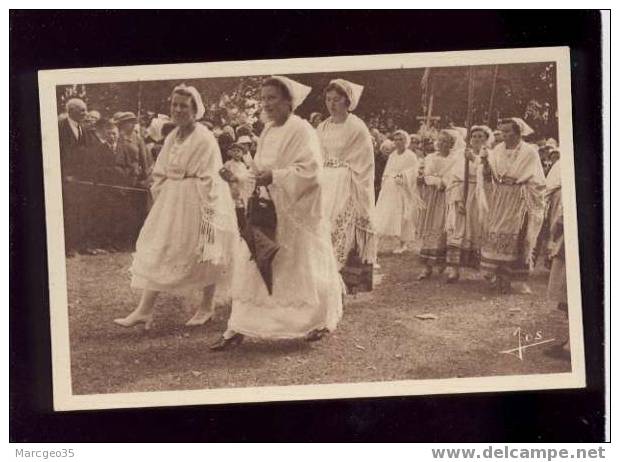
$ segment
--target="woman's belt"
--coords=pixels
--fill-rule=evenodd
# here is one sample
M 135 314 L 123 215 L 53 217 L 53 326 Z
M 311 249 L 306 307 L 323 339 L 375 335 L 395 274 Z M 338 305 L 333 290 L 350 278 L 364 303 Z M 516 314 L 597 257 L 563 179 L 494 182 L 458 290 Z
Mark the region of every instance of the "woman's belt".
M 198 178 L 197 174 L 188 174 L 184 169 L 180 168 L 176 168 L 173 166 L 168 166 L 166 170 L 166 179 L 179 180 L 194 178 Z
M 497 177 L 496 179 L 497 183 L 505 185 L 516 185 L 517 183 L 516 179 L 509 177 Z
M 325 160 L 323 166 L 329 168 L 336 168 L 347 167 L 349 166 L 345 163 L 337 159 L 333 158 L 330 158 Z

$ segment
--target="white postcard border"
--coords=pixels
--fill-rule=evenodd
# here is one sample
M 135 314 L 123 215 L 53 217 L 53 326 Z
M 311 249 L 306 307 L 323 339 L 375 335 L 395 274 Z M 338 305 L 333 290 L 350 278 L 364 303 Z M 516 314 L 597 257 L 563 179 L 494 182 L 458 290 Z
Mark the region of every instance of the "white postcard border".
M 94 409 L 279 401 L 491 392 L 585 387 L 585 369 L 580 281 L 579 264 L 574 166 L 570 72 L 570 57 L 568 47 L 512 49 L 403 54 L 372 55 L 244 61 L 93 68 L 39 71 L 39 82 L 48 254 L 54 409 L 60 411 Z M 571 356 L 572 371 L 568 373 L 382 382 L 281 386 L 87 395 L 72 395 L 71 383 L 68 305 L 59 145 L 57 125 L 56 85 L 79 83 L 103 83 L 153 80 L 234 77 L 255 75 L 288 74 L 432 67 L 449 67 L 534 62 L 557 62 L 558 113 L 561 155 Z

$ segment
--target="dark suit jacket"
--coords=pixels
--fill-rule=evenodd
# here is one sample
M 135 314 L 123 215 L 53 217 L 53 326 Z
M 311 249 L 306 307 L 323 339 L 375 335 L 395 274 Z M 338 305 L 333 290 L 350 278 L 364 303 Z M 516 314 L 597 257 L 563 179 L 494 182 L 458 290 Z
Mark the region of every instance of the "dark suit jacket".
M 97 183 L 120 185 L 126 184 L 127 180 L 121 167 L 117 166 L 117 153 L 110 146 L 103 142 L 93 133 L 89 140 L 84 152 L 82 167 L 79 174 L 80 179 Z
M 82 137 L 78 140 L 73 133 L 68 120 L 64 119 L 59 122 L 58 129 L 59 137 L 61 168 L 63 177 L 74 176 L 79 172 L 83 151 L 87 143 L 87 137 L 84 130 L 82 132 Z
M 154 162 L 150 152 L 148 152 L 141 137 L 134 133 L 128 138 L 121 135 L 119 139 L 117 150 L 117 165 L 123 170 L 126 177 L 135 183 L 145 180 L 150 174 Z

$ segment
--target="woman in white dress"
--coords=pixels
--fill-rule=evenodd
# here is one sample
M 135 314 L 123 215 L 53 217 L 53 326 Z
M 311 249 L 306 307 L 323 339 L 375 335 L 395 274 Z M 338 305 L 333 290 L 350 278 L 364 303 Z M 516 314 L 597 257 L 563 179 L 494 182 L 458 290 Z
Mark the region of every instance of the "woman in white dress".
M 415 234 L 415 227 L 413 209 L 417 204 L 413 201 L 404 185 L 402 173 L 410 168 L 417 173 L 419 166 L 419 162 L 416 154 L 407 148 L 410 142 L 408 133 L 403 130 L 397 130 L 392 137 L 396 148 L 389 156 L 383 175 L 382 186 L 377 204 L 377 231 L 382 236 L 393 236 L 399 238 L 400 244 L 392 253 L 399 254 L 407 250 L 407 243 L 414 240 Z M 417 188 L 411 189 L 417 193 Z
M 376 258 L 376 249 L 377 241 L 374 226 L 375 199 L 374 180 L 375 169 L 372 137 L 365 123 L 351 112 L 357 107 L 364 87 L 342 79 L 336 79 L 331 81 L 325 91 L 325 100 L 330 116 L 318 126 L 317 130 L 323 154 L 323 196 L 325 211 L 331 226 L 331 238 L 339 268 L 344 266 L 350 253 L 354 250 L 363 263 L 374 263 Z
M 202 292 L 202 300 L 193 318 L 186 325 L 200 325 L 209 320 L 213 312 L 213 300 L 216 284 L 226 275 L 238 234 L 232 199 L 228 187 L 220 178 L 218 172 L 221 167 L 221 156 L 215 136 L 204 126 L 196 122 L 204 113 L 204 106 L 197 90 L 193 87 L 179 86 L 172 92 L 171 109 L 172 119 L 177 126 L 166 139 L 153 170 L 153 184 L 151 188 L 154 202 L 139 235 L 131 269 L 132 275 L 131 287 L 143 290 L 138 307 L 128 317 L 113 320 L 117 324 L 126 328 L 141 323 L 149 330 L 153 320 L 153 309 L 158 293 L 162 291 L 190 297 L 197 292 Z
M 482 160 L 488 153 L 488 149 L 492 146 L 494 139 L 492 131 L 488 126 L 478 125 L 470 128 L 470 140 L 471 148 L 466 150 L 461 158 L 456 161 L 448 177 L 446 190 L 447 210 L 446 224 L 447 240 L 447 283 L 454 283 L 460 278 L 459 267 L 467 267 L 478 269 L 480 264 L 480 249 L 484 231 L 483 227 L 488 207 L 483 189 L 489 187 L 489 183 L 484 182 Z M 467 179 L 465 179 L 465 156 L 468 156 L 468 166 Z M 465 200 L 465 181 L 468 182 L 467 198 Z
M 310 124 L 292 113 L 312 89 L 285 77 L 271 77 L 264 82 L 261 91 L 263 109 L 269 120 L 260 137 L 255 162 L 257 170 L 256 184 L 267 188 L 275 206 L 277 217 L 276 241 L 280 248 L 272 261 L 273 287 L 270 295 L 246 244 L 242 243 L 235 259 L 232 293 L 232 309 L 227 329 L 219 340 L 211 346 L 211 350 L 222 350 L 239 345 L 246 336 L 264 339 L 285 339 L 304 338 L 316 341 L 326 333 L 335 329 L 342 315 L 342 282 L 331 245 L 328 222 L 323 218 L 320 177 L 322 164 L 319 142 L 315 131 Z

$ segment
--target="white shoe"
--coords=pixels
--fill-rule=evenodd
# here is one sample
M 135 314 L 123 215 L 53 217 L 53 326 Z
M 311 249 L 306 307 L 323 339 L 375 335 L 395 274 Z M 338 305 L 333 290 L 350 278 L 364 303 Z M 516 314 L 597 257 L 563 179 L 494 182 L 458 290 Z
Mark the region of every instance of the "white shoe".
M 528 284 L 524 283 L 522 283 L 517 286 L 517 293 L 525 295 L 529 295 L 533 293 L 531 289 Z
M 417 277 L 418 282 L 419 281 L 427 279 L 431 276 L 433 271 L 432 268 L 427 266 L 422 271 Z
M 211 319 L 213 315 L 213 312 L 204 312 L 199 310 L 194 314 L 192 318 L 188 320 L 185 324 L 187 326 L 198 326 L 203 325 Z
M 404 253 L 407 249 L 407 248 L 403 246 L 404 247 L 399 247 L 393 250 L 393 254 L 400 254 Z
M 124 318 L 118 318 L 113 320 L 114 323 L 120 326 L 128 328 L 138 324 L 143 323 L 144 325 L 144 330 L 150 330 L 153 323 L 153 315 L 134 315 L 133 313 Z

